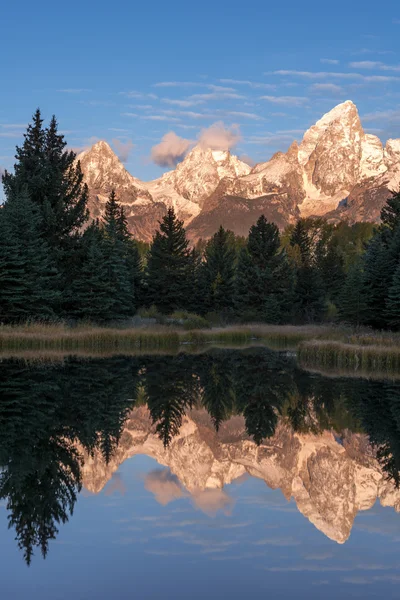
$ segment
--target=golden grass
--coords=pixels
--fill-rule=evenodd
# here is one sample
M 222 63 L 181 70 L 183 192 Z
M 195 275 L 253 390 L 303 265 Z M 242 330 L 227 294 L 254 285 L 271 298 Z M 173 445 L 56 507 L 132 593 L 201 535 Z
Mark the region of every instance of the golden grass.
M 234 326 L 189 331 L 170 326 L 147 326 L 126 328 L 100 327 L 84 324 L 72 327 L 62 324 L 27 323 L 21 326 L 0 326 L 0 357 L 23 356 L 33 360 L 35 356 L 58 360 L 67 355 L 98 356 L 155 354 L 174 354 L 180 352 L 201 352 L 210 347 L 241 348 L 259 345 L 279 350 L 297 350 L 300 364 L 306 368 L 352 372 L 392 374 L 400 372 L 400 335 L 383 332 L 359 331 L 327 325 L 285 326 L 257 324 Z
M 240 346 L 262 344 L 276 348 L 295 348 L 299 342 L 328 334 L 329 328 L 312 326 L 299 327 L 287 326 L 248 325 L 188 331 L 166 326 L 156 326 L 124 328 L 99 327 L 83 324 L 76 327 L 69 327 L 63 324 L 50 324 L 33 323 L 17 326 L 0 326 L 0 354 L 5 355 L 17 353 L 48 352 L 66 354 L 78 353 L 84 355 L 101 355 L 123 354 L 187 350 L 207 345 Z
M 315 368 L 343 373 L 358 372 L 364 375 L 373 374 L 387 376 L 392 376 L 400 373 L 400 345 L 384 345 L 379 340 L 377 344 L 366 344 L 364 338 L 362 343 L 347 343 L 331 341 L 315 340 L 302 342 L 298 348 L 298 359 L 301 366 L 307 368 Z

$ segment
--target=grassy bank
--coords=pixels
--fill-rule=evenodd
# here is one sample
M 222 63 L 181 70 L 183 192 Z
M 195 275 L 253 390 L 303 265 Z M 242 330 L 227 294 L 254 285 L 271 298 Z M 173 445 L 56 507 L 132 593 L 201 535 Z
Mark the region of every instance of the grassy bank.
M 13 353 L 34 352 L 80 353 L 89 355 L 127 353 L 194 351 L 202 346 L 219 345 L 237 347 L 260 344 L 279 349 L 295 349 L 301 341 L 336 335 L 332 328 L 312 326 L 301 327 L 256 325 L 206 329 L 202 330 L 187 330 L 164 326 L 156 326 L 129 328 L 96 327 L 88 325 L 83 325 L 72 328 L 62 324 L 51 325 L 45 324 L 28 324 L 19 326 L 0 326 L 0 353 L 9 355 Z
M 396 376 L 400 375 L 400 347 L 394 336 L 391 344 L 389 339 L 379 336 L 374 341 L 373 336 L 369 336 L 369 344 L 362 335 L 359 339 L 356 335 L 352 344 L 338 341 L 329 341 L 319 340 L 305 341 L 299 344 L 297 356 L 300 366 L 304 368 L 321 370 L 325 372 L 332 372 L 344 374 L 357 373 L 361 375 Z
M 68 355 L 93 356 L 152 354 L 172 354 L 180 352 L 201 352 L 211 347 L 240 348 L 261 345 L 278 350 L 296 350 L 300 366 L 306 369 L 342 374 L 374 375 L 379 377 L 400 375 L 400 335 L 367 331 L 354 331 L 343 327 L 323 326 L 295 326 L 247 325 L 188 330 L 181 327 L 155 325 L 136 327 L 118 328 L 83 325 L 71 327 L 61 324 L 35 324 L 0 327 L 0 356 L 4 358 L 12 356 L 61 358 Z

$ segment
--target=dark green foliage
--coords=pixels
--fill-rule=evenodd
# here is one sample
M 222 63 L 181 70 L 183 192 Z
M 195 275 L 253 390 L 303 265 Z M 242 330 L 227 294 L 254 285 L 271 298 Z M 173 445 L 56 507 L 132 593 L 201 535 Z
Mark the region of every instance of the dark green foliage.
M 250 228 L 247 248 L 243 248 L 239 256 L 237 272 L 235 305 L 237 313 L 243 320 L 253 320 L 277 323 L 287 320 L 290 312 L 290 304 L 293 297 L 293 274 L 286 255 L 285 251 L 281 249 L 279 231 L 275 224 L 268 222 L 262 215 L 255 225 Z
M 396 329 L 400 329 L 400 263 L 395 272 L 389 288 L 388 293 L 386 300 L 386 315 L 389 324 L 392 328 Z
M 188 298 L 192 293 L 190 277 L 187 276 L 193 267 L 183 222 L 178 220 L 172 207 L 160 223 L 160 229 L 154 237 L 148 256 L 146 278 L 146 297 L 147 305 L 155 305 L 162 313 L 170 313 L 177 309 L 186 309 Z
M 83 246 L 81 268 L 71 286 L 71 302 L 70 300 L 71 313 L 75 318 L 97 322 L 106 321 L 114 316 L 112 302 L 112 291 L 110 294 L 110 286 L 108 278 L 108 258 L 105 253 L 103 233 L 98 222 L 94 222 L 88 227 L 83 236 L 82 245 Z
M 103 238 L 102 243 L 105 259 L 106 281 L 108 288 L 108 295 L 110 303 L 110 308 L 109 319 L 124 319 L 134 314 L 134 278 L 136 274 L 133 270 L 131 261 L 132 255 L 131 239 L 127 229 L 125 216 L 121 207 L 116 198 L 115 191 L 113 190 L 106 204 L 103 226 Z
M 205 249 L 201 275 L 203 293 L 204 311 L 209 312 L 214 311 L 228 315 L 232 312 L 234 300 L 235 280 L 235 251 L 230 242 L 230 232 L 221 227 L 208 242 Z
M 369 243 L 364 256 L 364 286 L 366 306 L 363 319 L 364 323 L 377 328 L 384 328 L 394 324 L 388 310 L 393 310 L 396 300 L 393 285 L 398 263 L 400 259 L 400 194 L 396 193 L 390 198 L 381 212 L 382 223 Z M 391 290 L 390 309 L 388 309 L 389 303 L 389 290 Z
M 58 125 L 54 116 L 48 128 L 44 129 L 39 108 L 33 117 L 33 122 L 28 126 L 23 145 L 16 150 L 16 161 L 13 174 L 6 172 L 3 178 L 3 183 L 7 199 L 26 188 L 31 201 L 40 208 L 42 234 L 48 243 L 51 249 L 68 251 L 71 247 L 71 239 L 78 235 L 81 228 L 87 220 L 87 187 L 83 183 L 83 176 L 79 164 L 74 163 L 76 156 L 74 152 L 65 150 L 66 144 L 64 136 L 58 133 Z
M 290 239 L 290 243 L 293 249 L 294 253 L 296 268 L 295 303 L 295 319 L 300 322 L 314 322 L 320 320 L 324 314 L 326 305 L 324 285 L 320 272 L 317 265 L 315 248 L 312 231 L 307 220 L 300 219 L 294 228 Z
M 59 304 L 60 296 L 57 290 L 59 278 L 47 244 L 40 236 L 40 218 L 37 207 L 30 200 L 25 189 L 9 199 L 0 211 L 0 320 L 4 322 L 22 321 L 29 318 L 38 319 L 49 319 L 54 318 Z
M 364 283 L 364 273 L 363 275 L 361 260 L 359 263 L 351 266 L 341 291 L 338 297 L 339 310 L 340 318 L 344 321 L 353 325 L 358 326 L 361 324 L 365 314 L 366 306 Z

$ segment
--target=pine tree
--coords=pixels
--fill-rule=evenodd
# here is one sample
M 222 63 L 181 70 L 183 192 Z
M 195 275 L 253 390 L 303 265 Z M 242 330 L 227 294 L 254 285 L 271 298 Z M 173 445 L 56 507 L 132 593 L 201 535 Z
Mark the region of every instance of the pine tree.
M 126 318 L 134 314 L 134 292 L 127 260 L 127 241 L 126 233 L 122 226 L 124 216 L 120 206 L 116 198 L 115 192 L 113 189 L 106 204 L 103 222 L 103 251 L 106 258 L 106 280 L 108 287 L 108 292 L 111 305 L 110 311 L 113 319 L 121 319 Z
M 378 328 L 386 328 L 392 320 L 389 316 L 388 307 L 389 302 L 388 293 L 394 279 L 400 255 L 400 192 L 388 199 L 381 212 L 381 226 L 376 230 L 375 234 L 368 244 L 364 257 L 364 287 L 366 304 L 363 322 L 368 325 Z
M 400 192 L 392 193 L 392 197 L 387 200 L 386 205 L 382 208 L 381 213 L 381 221 L 382 223 L 381 230 L 386 228 L 392 231 L 396 230 L 400 224 Z
M 69 238 L 77 234 L 88 219 L 87 204 L 87 187 L 83 183 L 83 175 L 79 164 L 75 163 L 76 156 L 74 152 L 65 150 L 66 144 L 63 135 L 58 133 L 58 125 L 54 115 L 48 128 L 43 129 L 43 121 L 39 108 L 33 116 L 33 123 L 28 126 L 22 147 L 17 147 L 16 156 L 17 161 L 14 167 L 14 174 L 6 172 L 3 178 L 3 183 L 7 198 L 26 187 L 27 191 L 32 202 L 40 208 L 42 219 L 41 227 L 43 235 L 51 248 L 61 248 Z
M 296 267 L 296 281 L 294 293 L 295 297 L 294 301 L 295 305 L 296 320 L 310 322 L 318 321 L 322 317 L 325 310 L 325 295 L 323 282 L 317 266 L 313 249 L 313 244 L 306 219 L 300 219 L 294 228 L 290 240 L 290 244 L 294 250 Z
M 177 219 L 172 207 L 160 223 L 160 231 L 156 232 L 149 252 L 146 275 L 147 293 L 147 305 L 156 305 L 158 309 L 164 313 L 170 313 L 176 309 L 187 309 L 188 295 L 188 270 L 190 270 L 190 254 L 183 222 Z
M 40 219 L 37 208 L 29 199 L 26 188 L 16 195 L 11 196 L 0 211 L 0 320 L 10 322 L 31 319 L 45 319 L 54 318 L 60 300 L 60 296 L 57 290 L 58 284 L 58 273 L 46 243 L 39 235 Z
M 124 209 L 121 205 L 119 208 L 119 214 L 117 214 L 117 234 L 124 246 L 125 259 L 128 270 L 129 283 L 131 289 L 130 293 L 136 308 L 139 308 L 144 303 L 144 295 L 143 266 L 137 243 L 133 238 L 128 228 L 128 224 Z
M 364 277 L 362 270 L 362 264 L 359 262 L 351 267 L 348 273 L 341 293 L 338 300 L 339 306 L 339 314 L 341 319 L 358 327 L 361 323 L 365 314 L 366 303 L 365 302 Z
M 293 281 L 292 271 L 288 262 L 286 254 L 280 247 L 280 240 L 279 231 L 275 224 L 269 223 L 264 216 L 261 216 L 255 225 L 250 228 L 247 248 L 243 249 L 240 254 L 238 263 L 235 301 L 237 313 L 245 320 L 257 320 L 275 323 L 280 322 L 288 317 L 289 306 L 292 293 Z
M 388 296 L 386 302 L 386 315 L 390 326 L 396 329 L 400 329 L 400 263 L 399 263 L 396 270 L 389 289 L 388 292 Z
M 2 179 L 7 199 L 17 195 L 25 188 L 31 201 L 38 209 L 38 233 L 47 244 L 59 271 L 59 288 L 62 300 L 58 313 L 68 316 L 69 307 L 66 299 L 70 297 L 68 290 L 80 266 L 78 260 L 81 231 L 88 218 L 87 202 L 88 198 L 88 188 L 83 182 L 83 174 L 74 152 L 66 150 L 64 136 L 58 133 L 58 125 L 54 116 L 48 128 L 44 128 L 40 111 L 38 108 L 24 136 L 23 146 L 16 148 L 16 161 L 13 173 L 6 172 Z
M 205 307 L 210 311 L 227 314 L 228 316 L 233 310 L 235 286 L 235 261 L 236 257 L 235 252 L 230 243 L 230 232 L 228 232 L 221 225 L 219 229 L 209 241 L 206 246 L 204 254 L 204 262 L 202 266 L 202 275 Z
M 365 307 L 362 322 L 376 328 L 385 328 L 387 323 L 386 304 L 388 290 L 394 275 L 396 262 L 394 257 L 389 251 L 386 236 L 386 232 L 378 231 L 369 243 L 363 259 L 364 281 Z
M 113 308 L 113 301 L 108 279 L 108 260 L 105 254 L 103 233 L 97 220 L 88 227 L 84 234 L 82 242 L 83 249 L 81 257 L 81 268 L 74 281 L 71 287 L 71 313 L 75 318 L 97 322 L 107 321 L 114 317 Z

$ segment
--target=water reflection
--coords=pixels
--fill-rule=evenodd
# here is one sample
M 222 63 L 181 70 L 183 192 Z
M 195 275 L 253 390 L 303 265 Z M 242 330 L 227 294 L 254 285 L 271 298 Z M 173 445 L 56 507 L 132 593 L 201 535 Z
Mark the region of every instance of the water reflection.
M 229 510 L 229 500 L 222 487 L 246 473 L 264 479 L 270 487 L 281 489 L 287 498 L 293 497 L 300 511 L 330 538 L 342 543 L 348 537 L 357 511 L 371 507 L 378 496 L 384 505 L 400 508 L 400 493 L 396 488 L 400 480 L 400 384 L 347 378 L 328 378 L 300 371 L 291 357 L 259 348 L 243 351 L 214 350 L 200 355 L 159 356 L 79 360 L 71 357 L 60 363 L 27 363 L 16 360 L 3 361 L 0 368 L 0 497 L 6 501 L 10 528 L 14 528 L 17 541 L 29 565 L 36 547 L 46 557 L 49 541 L 56 538 L 59 525 L 68 521 L 82 486 L 98 493 L 125 459 L 138 453 L 147 454 L 171 469 L 155 471 L 146 480 L 145 485 L 163 505 L 189 493 L 195 504 L 211 511 L 221 506 Z

